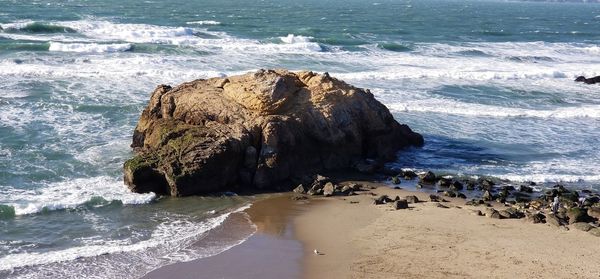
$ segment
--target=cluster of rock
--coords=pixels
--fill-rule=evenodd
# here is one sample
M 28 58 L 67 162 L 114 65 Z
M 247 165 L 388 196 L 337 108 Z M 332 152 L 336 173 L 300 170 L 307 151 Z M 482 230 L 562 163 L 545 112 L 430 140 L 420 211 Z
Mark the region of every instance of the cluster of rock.
M 533 223 L 547 223 L 554 226 L 566 228 L 569 224 L 576 228 L 600 236 L 600 195 L 589 190 L 570 190 L 558 184 L 542 192 L 534 191 L 535 182 L 516 187 L 511 185 L 497 185 L 498 181 L 490 178 L 483 178 L 476 180 L 458 180 L 448 176 L 438 176 L 430 171 L 418 174 L 409 170 L 400 173 L 390 179 L 393 184 L 400 184 L 402 179 L 408 180 L 419 179 L 417 188 L 433 187 L 444 196 L 454 198 L 468 198 L 462 191 L 471 191 L 470 196 L 479 196 L 466 201 L 465 205 L 486 207 L 483 211 L 479 210 L 473 211 L 477 215 L 500 219 L 519 219 L 524 218 Z M 556 196 L 560 205 L 556 212 L 552 212 L 551 206 Z M 430 200 L 434 202 L 444 201 L 438 195 L 430 195 Z M 503 205 L 505 209 L 498 210 L 493 207 L 492 203 Z
M 355 195 L 355 192 L 362 190 L 362 185 L 353 183 L 346 185 L 341 185 L 333 183 L 329 178 L 321 175 L 316 175 L 312 182 L 307 188 L 304 184 L 300 184 L 292 191 L 299 194 L 306 194 L 312 196 L 317 196 L 321 195 L 326 197 L 335 196 L 344 196 Z
M 407 196 L 403 198 L 397 196 L 393 199 L 392 199 L 387 195 L 381 195 L 374 200 L 374 205 L 379 205 L 391 203 L 393 206 L 393 208 L 397 210 L 402 209 L 407 209 L 409 208 L 409 204 L 415 204 L 420 202 L 417 196 L 411 195 Z
M 398 123 L 386 107 L 375 99 L 369 91 L 349 85 L 328 75 L 309 72 L 291 72 L 283 70 L 261 70 L 254 73 L 224 78 L 200 79 L 174 87 L 161 84 L 152 94 L 149 104 L 142 113 L 133 135 L 134 157 L 124 163 L 124 182 L 133 191 L 182 196 L 243 189 L 281 189 L 282 185 L 291 185 L 295 178 L 330 170 L 351 168 L 371 173 L 385 162 L 394 159 L 398 150 L 408 146 L 421 146 L 424 138 L 406 125 Z

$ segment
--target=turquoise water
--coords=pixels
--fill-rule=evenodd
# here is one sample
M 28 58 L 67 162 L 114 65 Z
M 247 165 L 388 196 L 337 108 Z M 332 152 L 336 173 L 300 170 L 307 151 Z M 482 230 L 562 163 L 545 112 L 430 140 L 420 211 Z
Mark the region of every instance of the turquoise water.
M 395 166 L 470 176 L 494 176 L 514 181 L 561 182 L 579 187 L 600 189 L 600 87 L 572 82 L 577 75 L 600 76 L 600 5 L 532 2 L 424 0 L 420 1 L 381 0 L 229 1 L 83 1 L 0 1 L 0 126 L 0 277 L 75 277 L 88 262 L 99 263 L 86 276 L 120 277 L 122 256 L 140 263 L 133 269 L 137 275 L 170 262 L 206 256 L 233 244 L 227 241 L 212 248 L 189 249 L 189 243 L 201 240 L 205 232 L 222 222 L 230 210 L 246 203 L 242 198 L 193 198 L 182 201 L 129 193 L 121 180 L 121 164 L 130 154 L 131 131 L 156 84 L 174 84 L 194 79 L 243 73 L 261 68 L 307 69 L 324 72 L 370 90 L 397 118 L 425 136 L 426 147 L 401 152 Z M 176 243 L 164 240 L 182 236 Z

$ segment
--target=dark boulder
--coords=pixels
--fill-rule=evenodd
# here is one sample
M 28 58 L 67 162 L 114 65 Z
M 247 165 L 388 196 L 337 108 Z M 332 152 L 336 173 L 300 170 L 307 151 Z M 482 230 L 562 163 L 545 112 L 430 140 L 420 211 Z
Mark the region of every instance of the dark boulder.
M 429 197 L 431 202 L 438 202 L 442 200 L 439 196 L 432 194 Z
M 586 222 L 590 221 L 590 217 L 584 209 L 577 207 L 572 208 L 568 209 L 567 213 L 567 217 L 570 225 L 578 222 Z
M 600 76 L 596 76 L 591 78 L 586 78 L 583 76 L 579 76 L 574 80 L 577 82 L 583 82 L 587 84 L 591 84 L 600 83 Z
M 408 208 L 408 204 L 407 200 L 403 199 L 399 199 L 399 200 L 394 201 L 394 208 L 397 210 L 402 209 L 406 209 Z
M 438 186 L 446 188 L 451 186 L 453 181 L 452 178 L 441 177 L 438 181 Z
M 412 180 L 418 176 L 414 171 L 410 170 L 405 170 L 407 171 L 403 171 L 402 175 L 404 179 L 408 180 Z
M 521 185 L 519 188 L 519 192 L 529 193 L 533 193 L 533 188 L 529 186 L 525 185 Z
M 476 183 L 473 181 L 467 181 L 466 186 L 466 190 L 471 191 L 475 190 L 476 188 Z
M 497 219 L 501 219 L 503 218 L 502 216 L 496 209 L 492 208 L 486 208 L 485 211 L 485 216 L 489 218 Z
M 495 184 L 495 182 L 489 178 L 483 178 L 479 180 L 480 185 L 482 190 L 488 190 L 488 191 L 492 190 Z
M 463 189 L 463 184 L 461 182 L 457 181 L 453 181 L 451 185 L 450 186 L 450 190 L 457 191 L 459 191 Z
M 351 193 L 353 193 L 352 187 L 348 186 L 350 185 L 346 185 L 344 186 L 340 189 L 340 193 L 344 195 L 351 195 Z
M 386 195 L 382 195 L 380 196 L 374 200 L 374 204 L 377 205 L 379 205 L 389 203 L 394 201 Z
M 418 197 L 413 195 L 408 195 L 410 196 L 406 196 L 405 198 L 408 202 L 409 203 L 418 203 L 419 201 Z
M 539 213 L 527 214 L 526 215 L 526 220 L 530 222 L 535 224 L 540 223 L 545 223 L 546 221 L 546 217 L 544 214 L 537 212 Z
M 443 194 L 444 196 L 453 198 L 457 196 L 455 192 L 453 191 L 444 191 Z
M 436 179 L 436 175 L 433 172 L 429 171 L 425 173 L 419 175 L 420 181 L 427 184 L 431 184 L 435 183 Z

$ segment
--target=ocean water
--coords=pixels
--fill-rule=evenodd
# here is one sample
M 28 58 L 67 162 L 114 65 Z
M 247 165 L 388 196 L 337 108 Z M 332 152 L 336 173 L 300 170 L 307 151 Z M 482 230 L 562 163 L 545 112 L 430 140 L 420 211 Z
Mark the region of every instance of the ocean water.
M 354 85 L 370 89 L 389 108 L 397 119 L 425 136 L 426 146 L 401 152 L 394 166 L 469 176 L 493 176 L 513 181 L 560 182 L 583 188 L 600 189 L 600 86 L 572 82 L 577 75 L 600 76 L 600 4 L 437 0 L 262 0 L 194 1 L 134 0 L 126 1 L 104 0 L 0 0 L 0 127 L 0 277 L 23 278 L 95 278 L 131 278 L 168 263 L 213 255 L 244 239 L 202 242 L 208 233 L 249 202 L 249 197 L 163 199 L 151 194 L 131 194 L 121 182 L 121 165 L 132 154 L 129 147 L 133 128 L 155 85 L 174 84 L 194 79 L 238 74 L 262 68 L 282 68 L 327 72 Z

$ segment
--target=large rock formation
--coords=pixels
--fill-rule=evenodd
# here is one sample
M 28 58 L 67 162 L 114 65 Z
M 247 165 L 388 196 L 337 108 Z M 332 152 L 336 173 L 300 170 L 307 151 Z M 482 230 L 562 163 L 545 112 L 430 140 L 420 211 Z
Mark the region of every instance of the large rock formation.
M 223 78 L 200 79 L 173 87 L 161 85 L 156 88 L 134 131 L 132 147 L 137 155 L 124 164 L 124 182 L 135 192 L 151 192 L 181 196 L 206 193 L 239 187 L 274 188 L 282 185 L 291 178 L 326 170 L 347 168 L 363 164 L 366 158 L 378 162 L 394 159 L 397 149 L 412 145 L 423 145 L 423 136 L 413 132 L 408 126 L 397 123 L 386 107 L 376 100 L 369 91 L 351 86 L 326 74 L 321 75 L 311 72 L 290 72 L 283 70 L 261 70 L 255 73 Z

